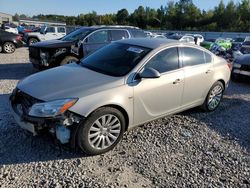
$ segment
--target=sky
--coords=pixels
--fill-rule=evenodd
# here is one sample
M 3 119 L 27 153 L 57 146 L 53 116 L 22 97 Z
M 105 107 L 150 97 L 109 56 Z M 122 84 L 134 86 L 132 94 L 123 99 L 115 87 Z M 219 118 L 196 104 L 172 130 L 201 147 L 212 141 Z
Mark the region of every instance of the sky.
M 98 14 L 115 13 L 122 8 L 126 8 L 130 13 L 132 12 L 141 5 L 145 7 L 146 6 L 158 9 L 161 5 L 165 6 L 169 0 L 0 0 L 0 12 L 12 14 L 18 13 L 19 14 L 23 14 L 31 16 L 39 14 L 55 14 L 64 15 L 71 16 L 69 15 L 75 16 L 81 13 L 85 14 L 95 10 Z M 194 4 L 201 9 L 207 10 L 213 8 L 219 4 L 220 0 L 193 0 Z M 230 0 L 224 0 L 224 3 L 228 3 Z M 233 0 L 237 3 L 240 0 Z

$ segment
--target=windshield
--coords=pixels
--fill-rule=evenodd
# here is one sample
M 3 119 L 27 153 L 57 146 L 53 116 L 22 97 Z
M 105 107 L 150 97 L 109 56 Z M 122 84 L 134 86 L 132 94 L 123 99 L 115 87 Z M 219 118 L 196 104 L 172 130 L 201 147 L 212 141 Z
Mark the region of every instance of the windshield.
M 81 65 L 94 71 L 98 72 L 112 76 L 121 77 L 119 76 L 124 76 L 130 72 L 151 50 L 151 49 L 146 48 L 132 45 L 128 44 L 117 43 L 113 43 L 97 51 L 86 58 L 81 60 Z
M 90 28 L 87 28 L 83 29 L 78 29 L 72 32 L 65 36 L 60 40 L 64 41 L 75 41 L 79 40 L 91 31 Z

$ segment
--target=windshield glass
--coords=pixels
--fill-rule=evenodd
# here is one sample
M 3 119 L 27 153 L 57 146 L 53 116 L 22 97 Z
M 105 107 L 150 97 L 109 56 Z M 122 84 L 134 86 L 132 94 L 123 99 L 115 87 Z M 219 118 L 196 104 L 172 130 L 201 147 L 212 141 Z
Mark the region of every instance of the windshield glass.
M 91 31 L 90 28 L 87 28 L 83 29 L 78 29 L 72 32 L 65 36 L 60 40 L 64 41 L 75 41 L 79 40 Z
M 142 59 L 144 57 L 152 50 L 147 48 L 132 45 L 128 44 L 117 43 L 113 43 L 103 48 L 92 54 L 86 58 L 81 60 L 81 65 L 94 71 L 109 75 L 118 77 L 120 76 L 124 76 L 132 70 Z

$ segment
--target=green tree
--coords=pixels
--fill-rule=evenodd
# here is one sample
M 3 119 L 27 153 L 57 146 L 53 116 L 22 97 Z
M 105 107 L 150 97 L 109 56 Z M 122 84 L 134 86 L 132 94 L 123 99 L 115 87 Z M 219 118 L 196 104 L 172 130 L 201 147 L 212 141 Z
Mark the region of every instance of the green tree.
M 126 10 L 128 9 L 122 9 L 118 11 L 116 15 L 117 21 L 118 24 L 121 25 L 126 25 L 128 21 L 129 15 L 128 11 Z

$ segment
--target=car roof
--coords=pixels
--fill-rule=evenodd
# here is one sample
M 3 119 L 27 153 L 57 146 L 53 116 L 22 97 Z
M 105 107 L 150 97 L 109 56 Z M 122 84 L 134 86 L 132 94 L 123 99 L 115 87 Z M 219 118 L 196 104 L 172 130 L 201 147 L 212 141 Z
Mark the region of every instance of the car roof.
M 125 26 L 121 25 L 110 25 L 112 26 L 106 25 L 94 25 L 96 26 L 92 26 L 89 28 L 100 29 L 140 29 L 140 28 L 132 26 L 128 26 L 124 25 Z
M 129 44 L 132 45 L 139 46 L 152 49 L 155 49 L 162 46 L 166 46 L 170 44 L 181 44 L 181 42 L 175 40 L 165 39 L 149 38 L 134 38 L 130 39 L 126 39 L 118 41 L 116 42 L 119 43 Z

